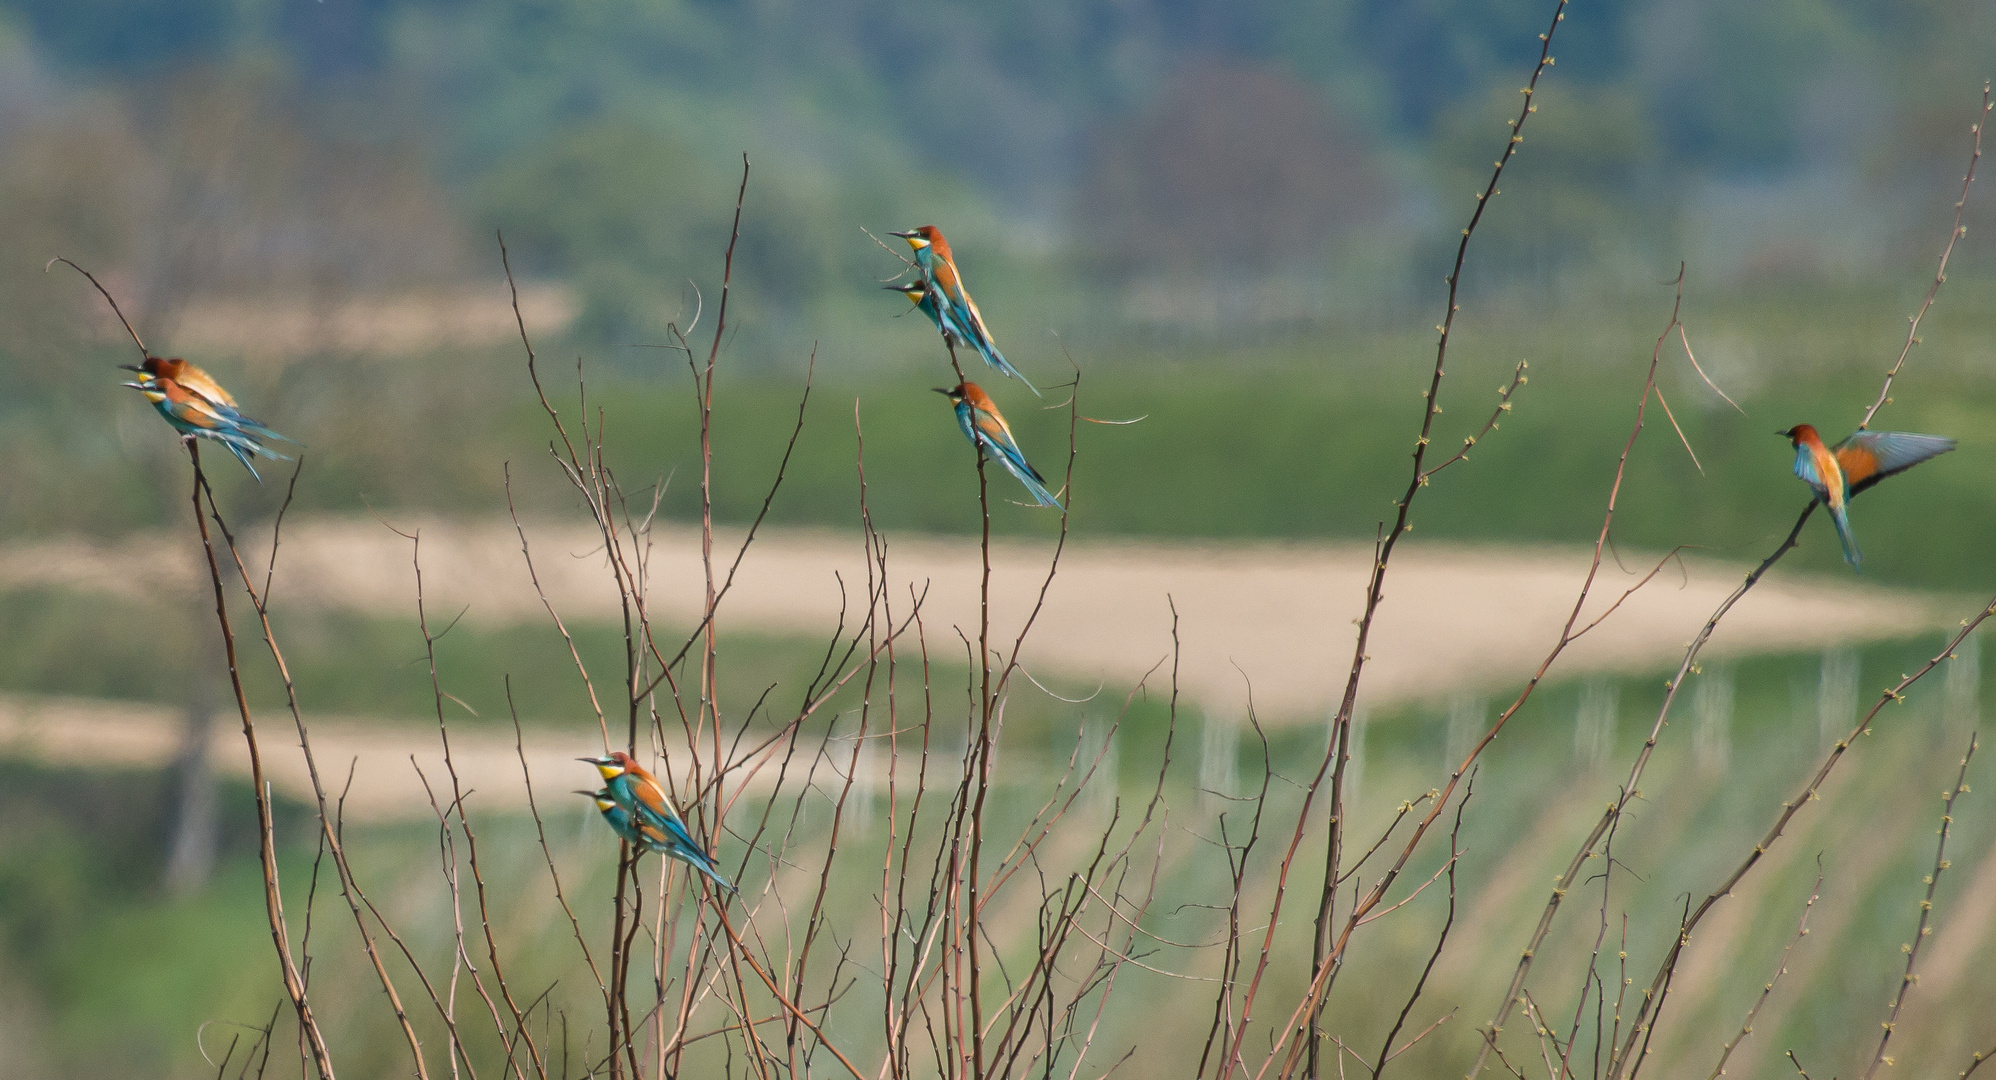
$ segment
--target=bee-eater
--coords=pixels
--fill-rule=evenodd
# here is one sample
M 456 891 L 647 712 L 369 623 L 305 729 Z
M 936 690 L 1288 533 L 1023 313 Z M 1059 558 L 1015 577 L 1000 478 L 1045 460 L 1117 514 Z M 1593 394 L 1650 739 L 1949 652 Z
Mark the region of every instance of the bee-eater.
M 990 367 L 1025 384 L 1038 396 L 1044 396 L 1000 354 L 976 304 L 964 287 L 947 240 L 936 226 L 926 225 L 910 231 L 889 233 L 905 240 L 910 246 L 927 283 L 942 296 L 961 333 L 959 340 L 974 347 Z M 946 339 L 950 331 L 948 327 L 943 327 Z M 911 294 L 911 300 L 921 301 Z
M 639 830 L 630 813 L 616 802 L 607 790 L 590 791 L 578 789 L 574 793 L 589 797 L 594 801 L 599 812 L 617 835 L 628 843 L 645 850 L 654 850 L 651 837 Z M 650 830 L 651 834 L 656 835 L 656 830 Z
M 627 833 L 599 802 L 599 808 L 619 835 L 641 847 L 687 863 L 730 893 L 738 891 L 719 871 L 701 844 L 696 841 L 655 777 L 622 751 L 616 751 L 606 757 L 577 759 L 595 765 L 604 780 L 605 791 L 614 806 L 625 812 L 625 821 L 633 830 Z
M 884 289 L 900 292 L 935 324 L 948 345 L 968 344 L 968 336 L 957 322 L 953 311 L 938 300 L 938 292 L 931 289 L 925 277 L 909 283 L 882 286 Z
M 233 409 L 238 408 L 236 401 L 224 388 L 203 369 L 181 358 L 163 358 L 148 355 L 140 365 L 119 365 L 121 369 L 140 373 L 142 381 L 163 377 L 174 381 L 187 390 L 211 403 Z
M 1858 568 L 1863 558 L 1847 521 L 1847 500 L 1881 480 L 1957 447 L 1954 438 L 1914 433 L 1858 431 L 1833 447 L 1826 447 L 1814 426 L 1803 424 L 1775 433 L 1789 439 L 1795 451 L 1794 474 L 1810 486 L 1829 512 L 1838 535 L 1846 562 Z
M 975 383 L 966 381 L 951 389 L 936 388 L 936 392 L 944 394 L 952 404 L 961 430 L 988 458 L 999 463 L 1023 484 L 1041 506 L 1065 509 L 1047 488 L 1045 480 L 1027 461 L 1012 435 L 1006 422 L 987 393 Z
M 292 441 L 259 422 L 243 415 L 232 406 L 215 402 L 192 392 L 170 377 L 158 375 L 122 385 L 139 390 L 170 425 L 184 437 L 199 437 L 221 442 L 261 483 L 261 478 L 250 459 L 252 454 L 278 460 L 291 459 L 264 446 L 263 439 L 270 438 Z

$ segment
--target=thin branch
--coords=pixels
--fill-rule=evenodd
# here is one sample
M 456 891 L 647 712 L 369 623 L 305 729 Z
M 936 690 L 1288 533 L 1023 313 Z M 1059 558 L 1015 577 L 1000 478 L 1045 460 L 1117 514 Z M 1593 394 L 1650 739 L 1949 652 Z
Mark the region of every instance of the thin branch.
M 1944 795 L 1944 809 L 1939 830 L 1934 869 L 1925 877 L 1926 892 L 1919 905 L 1920 912 L 1914 939 L 1902 948 L 1906 955 L 1905 971 L 1887 1018 L 1883 1023 L 1883 1032 L 1875 1054 L 1862 1079 L 1871 1080 L 1881 1066 L 1894 1063 L 1886 1052 L 1908 993 L 1917 980 L 1916 967 L 1925 939 L 1931 932 L 1929 925 L 1939 879 L 1950 863 L 1945 856 L 1945 848 L 1953 821 L 1952 812 L 1955 801 L 1966 789 L 1966 777 L 1969 764 L 1978 746 L 1978 735 L 1972 733 L 1953 788 Z
M 218 561 L 201 500 L 208 487 L 200 462 L 198 441 L 190 436 L 184 439 L 194 476 L 192 500 L 201 542 L 210 572 L 217 621 L 223 638 L 227 665 L 249 753 L 257 808 L 260 856 L 268 921 L 284 984 L 310 1048 L 314 1067 L 322 1080 L 333 1080 L 334 1072 L 328 1048 L 309 1003 L 303 978 L 291 954 L 278 879 L 270 788 L 265 779 L 257 734 L 242 681 Z M 416 1057 L 420 1072 L 421 1059 L 419 1051 Z
M 91 273 L 67 258 L 59 256 L 45 264 L 44 274 L 57 262 L 69 265 L 85 276 L 107 301 L 138 348 L 142 363 L 150 355 L 136 331 L 124 316 L 116 301 L 109 292 Z
M 1796 931 L 1784 949 L 1775 973 L 1765 985 L 1760 995 L 1746 1014 L 1738 1035 L 1726 1043 L 1720 1057 L 1707 1080 L 1715 1080 L 1724 1074 L 1726 1064 L 1737 1047 L 1753 1030 L 1753 1021 L 1772 993 L 1775 985 L 1788 969 L 1788 960 L 1793 949 L 1808 933 L 1808 919 L 1819 896 L 1824 876 L 1818 856 L 1818 875 L 1810 895 L 1805 903 Z
M 1456 873 L 1460 855 L 1458 840 L 1464 811 L 1473 794 L 1475 775 L 1473 771 L 1467 782 L 1463 798 L 1458 802 L 1455 820 L 1450 836 L 1451 853 L 1447 863 L 1449 887 L 1447 915 L 1430 957 L 1393 1026 L 1382 1043 L 1378 1060 L 1372 1069 L 1372 1076 L 1378 1077 L 1392 1056 L 1390 1052 L 1394 1038 L 1399 1033 L 1417 1002 L 1445 946 L 1455 917 L 1457 904 Z
M 1743 416 L 1747 413 L 1721 389 L 1714 382 L 1705 372 L 1697 360 L 1688 341 L 1688 334 L 1684 326 L 1680 325 L 1678 331 L 1685 355 L 1701 379 L 1705 384 Z
M 1878 396 L 1865 412 L 1858 429 L 1868 429 L 1876 413 L 1891 400 L 1889 396 L 1893 382 L 1914 346 L 1919 343 L 1919 327 L 1945 280 L 1948 262 L 1957 241 L 1966 232 L 1961 222 L 1966 201 L 1979 159 L 1982 134 L 1988 117 L 1996 102 L 1992 102 L 1990 82 L 1985 82 L 1982 98 L 1982 106 L 1976 122 L 1971 125 L 1972 151 L 1960 194 L 1957 200 L 1949 238 L 1940 257 L 1935 277 L 1915 314 L 1909 318 L 1909 330 L 1901 351 L 1891 368 L 1886 373 Z
M 1653 389 L 1653 391 L 1677 435 L 1699 473 L 1703 475 L 1704 471 L 1685 433 L 1675 417 L 1660 386 Z
M 1377 609 L 1383 601 L 1387 569 L 1399 541 L 1409 530 L 1412 504 L 1429 477 L 1424 464 L 1436 416 L 1441 412 L 1438 399 L 1454 323 L 1459 310 L 1458 295 L 1469 244 L 1498 188 L 1502 173 L 1522 141 L 1522 128 L 1536 108 L 1534 101 L 1538 80 L 1552 64 L 1551 42 L 1564 18 L 1568 0 L 1558 0 L 1547 30 L 1540 35 L 1541 52 L 1522 91 L 1524 100 L 1483 192 L 1476 194 L 1476 208 L 1462 232 L 1447 283 L 1446 309 L 1438 329 L 1435 360 L 1427 389 L 1422 391 L 1422 419 L 1413 451 L 1410 483 L 1399 500 L 1393 529 L 1381 543 L 1370 574 L 1346 686 L 1335 715 L 1330 746 L 1305 791 L 1292 836 L 1282 859 L 1261 957 L 1242 1003 L 1241 1026 L 1223 1060 L 1218 1080 L 1227 1080 L 1249 1025 L 1253 1001 L 1266 966 L 1292 866 L 1305 835 L 1318 789 L 1328 775 L 1331 784 L 1326 863 L 1315 923 L 1312 960 L 1312 990 L 1306 1003 L 1306 1037 L 1301 1041 L 1311 1060 L 1306 1074 L 1314 1079 L 1322 999 L 1320 990 L 1338 958 L 1330 951 L 1330 924 L 1340 866 L 1344 808 L 1342 801 L 1349 733 Z M 1523 384 L 1522 364 L 1512 386 Z
M 1632 1079 L 1643 1062 L 1628 1060 L 1635 1049 L 1635 1040 L 1651 1031 L 1667 997 L 1668 984 L 1689 935 L 1721 900 L 1730 895 L 1742 879 L 1765 857 L 1797 814 L 1817 797 L 1817 793 L 1856 739 L 1868 731 L 1874 718 L 1889 704 L 1903 701 L 1905 691 L 1955 654 L 1954 650 L 1985 621 L 1996 614 L 1996 596 L 1992 598 L 1972 619 L 1964 620 L 1960 630 L 1939 653 L 1883 693 L 1880 699 L 1845 737 L 1836 742 L 1802 792 L 1787 802 L 1768 831 L 1724 882 L 1710 894 L 1685 921 L 1638 1008 L 1634 1025 L 1623 1045 L 1623 1053 L 1610 1072 L 1608 1080 L 1617 1080 L 1625 1067 Z

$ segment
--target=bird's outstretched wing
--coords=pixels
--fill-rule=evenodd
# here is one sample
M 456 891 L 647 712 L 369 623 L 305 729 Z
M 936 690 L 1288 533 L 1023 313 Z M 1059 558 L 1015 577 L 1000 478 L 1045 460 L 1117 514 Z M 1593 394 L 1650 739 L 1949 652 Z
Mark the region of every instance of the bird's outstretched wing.
M 1837 444 L 1834 453 L 1845 477 L 1849 494 L 1854 495 L 1883 479 L 1956 448 L 1956 440 L 1947 437 L 1914 433 L 1861 431 Z
M 1798 444 L 1795 448 L 1795 458 L 1793 468 L 1794 475 L 1806 483 L 1820 495 L 1826 494 L 1830 489 L 1830 485 L 1823 475 L 1816 460 L 1814 448 L 1806 444 Z

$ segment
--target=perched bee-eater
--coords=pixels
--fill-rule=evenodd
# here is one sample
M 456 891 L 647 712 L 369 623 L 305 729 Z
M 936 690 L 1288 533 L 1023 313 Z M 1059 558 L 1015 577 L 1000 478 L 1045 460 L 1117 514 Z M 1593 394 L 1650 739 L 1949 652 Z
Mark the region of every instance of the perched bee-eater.
M 1041 506 L 1065 509 L 1048 489 L 1045 480 L 1027 461 L 992 399 L 975 383 L 966 381 L 951 389 L 936 388 L 936 392 L 943 394 L 952 402 L 961 431 L 989 458 L 999 463 L 1023 484 Z
M 1025 384 L 1038 396 L 1043 395 L 1004 358 L 998 350 L 977 306 L 964 287 L 947 241 L 935 226 L 926 225 L 910 231 L 889 233 L 905 240 L 911 246 L 916 263 L 930 287 L 941 293 L 944 308 L 953 316 L 963 342 L 975 348 L 990 367 Z M 942 325 L 947 340 L 951 329 Z M 910 298 L 920 304 L 921 300 L 910 293 Z
M 902 293 L 924 314 L 935 324 L 949 345 L 968 344 L 968 336 L 957 322 L 953 311 L 939 300 L 937 291 L 931 289 L 924 277 L 909 283 L 885 285 L 885 289 Z
M 654 850 L 651 837 L 639 830 L 630 813 L 616 802 L 607 790 L 592 791 L 577 789 L 574 793 L 589 797 L 594 801 L 599 812 L 617 835 L 628 843 L 645 850 Z M 656 830 L 649 830 L 653 836 L 657 835 Z
M 1803 424 L 1775 433 L 1789 439 L 1795 451 L 1794 474 L 1808 484 L 1828 510 L 1840 540 L 1845 560 L 1856 569 L 1863 559 L 1847 520 L 1847 503 L 1851 497 L 1887 477 L 1956 448 L 1956 440 L 1942 436 L 1897 432 L 1858 431 L 1833 447 L 1826 447 L 1814 426 Z
M 252 454 L 278 460 L 291 459 L 264 446 L 264 439 L 291 440 L 255 420 L 245 416 L 232 406 L 215 402 L 194 393 L 172 378 L 155 374 L 143 380 L 122 384 L 140 391 L 170 425 L 184 437 L 201 437 L 222 443 L 261 483 L 261 478 L 250 459 Z
M 139 373 L 143 381 L 162 377 L 178 382 L 180 386 L 210 403 L 234 409 L 238 407 L 234 398 L 203 369 L 181 358 L 162 358 L 148 355 L 140 365 L 120 365 L 121 369 Z
M 696 841 L 655 777 L 621 750 L 604 757 L 577 759 L 595 765 L 604 780 L 605 792 L 614 808 L 622 811 L 623 827 L 598 798 L 598 808 L 620 836 L 640 847 L 687 863 L 730 893 L 737 890 L 719 871 L 701 844 Z

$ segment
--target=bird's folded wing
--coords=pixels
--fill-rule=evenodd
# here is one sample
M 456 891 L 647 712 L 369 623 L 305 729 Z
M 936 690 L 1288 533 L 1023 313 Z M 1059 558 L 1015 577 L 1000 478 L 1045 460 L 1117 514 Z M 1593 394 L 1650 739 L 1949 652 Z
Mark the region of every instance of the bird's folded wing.
M 1005 445 L 1017 453 L 1017 444 L 1004 418 L 996 413 L 981 409 L 977 411 L 976 424 L 988 436 L 995 441 Z
M 169 406 L 181 421 L 195 427 L 210 430 L 234 431 L 239 425 L 227 413 L 197 397 L 187 397 L 178 402 L 170 402 Z
M 639 780 L 630 786 L 635 808 L 641 821 L 667 830 L 676 826 L 683 830 L 678 813 L 664 793 L 655 783 Z
M 233 409 L 238 407 L 235 399 L 223 387 L 204 371 L 190 364 L 183 371 L 183 377 L 178 380 L 184 388 L 212 403 Z
M 959 322 L 987 347 L 995 348 L 995 343 L 982 316 L 973 299 L 960 290 L 955 305 Z

